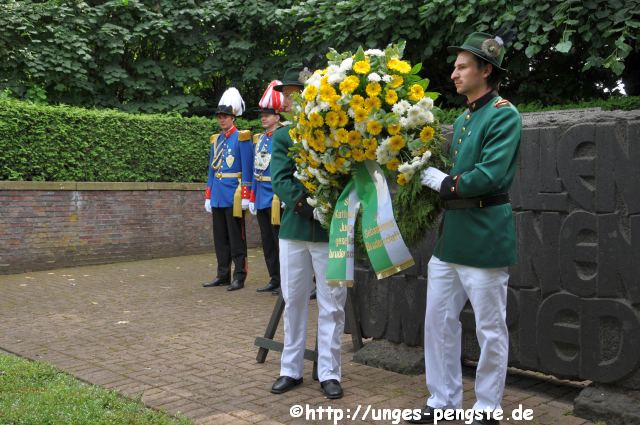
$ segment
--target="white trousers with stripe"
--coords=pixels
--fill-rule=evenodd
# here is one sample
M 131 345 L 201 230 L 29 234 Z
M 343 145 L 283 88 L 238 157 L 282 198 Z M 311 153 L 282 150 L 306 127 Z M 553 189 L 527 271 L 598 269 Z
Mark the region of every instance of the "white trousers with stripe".
M 475 387 L 476 401 L 472 409 L 479 410 L 500 408 L 504 389 L 508 358 L 508 332 L 506 324 L 506 301 L 509 276 L 507 268 L 483 269 L 444 262 L 434 256 L 429 261 L 428 274 L 427 305 L 425 319 L 425 356 L 426 382 L 430 395 L 426 404 L 435 408 L 462 408 L 463 394 L 461 363 L 461 342 L 462 330 L 459 315 L 468 299 L 472 303 L 476 323 L 476 334 L 481 350 L 476 373 Z
M 313 286 L 314 273 L 316 278 L 316 292 L 318 308 L 318 377 L 321 382 L 330 379 L 341 380 L 341 337 L 344 331 L 345 316 L 344 307 L 348 291 L 343 287 L 331 287 L 327 285 L 325 277 L 329 250 L 327 242 L 310 242 L 279 239 L 280 257 L 281 290 L 285 302 L 284 317 L 284 347 L 281 359 L 281 368 L 280 375 L 298 379 L 303 376 L 304 362 L 303 356 L 306 344 L 309 299 Z

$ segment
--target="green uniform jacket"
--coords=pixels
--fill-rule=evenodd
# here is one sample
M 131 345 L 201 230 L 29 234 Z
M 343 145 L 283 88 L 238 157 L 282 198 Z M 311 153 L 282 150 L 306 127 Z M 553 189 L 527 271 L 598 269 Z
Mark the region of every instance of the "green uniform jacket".
M 294 160 L 288 156 L 289 150 L 293 143 L 289 133 L 289 125 L 279 129 L 274 133 L 272 141 L 271 173 L 272 179 L 272 187 L 275 194 L 286 204 L 282 215 L 279 233 L 279 238 L 283 239 L 316 242 L 328 242 L 328 234 L 318 221 L 301 216 L 295 210 L 296 203 L 305 199 L 308 194 L 305 188 L 294 176 L 296 169 Z
M 488 94 L 469 106 L 469 110 L 458 117 L 454 124 L 454 131 L 450 152 L 450 157 L 453 163 L 449 174 L 453 177 L 455 191 L 460 199 L 486 196 L 509 192 L 516 171 L 522 124 L 520 114 L 514 106 L 493 92 Z M 445 210 L 438 240 L 433 254 L 443 261 L 480 268 L 492 268 L 503 267 L 516 264 L 517 252 L 515 228 L 511 205 L 507 203 L 483 208 L 474 208 Z

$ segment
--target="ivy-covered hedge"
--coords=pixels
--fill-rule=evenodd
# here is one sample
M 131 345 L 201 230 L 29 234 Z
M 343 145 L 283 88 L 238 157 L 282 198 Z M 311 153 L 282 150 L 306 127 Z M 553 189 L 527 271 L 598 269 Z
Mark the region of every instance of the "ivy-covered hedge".
M 0 180 L 69 181 L 139 181 L 174 182 L 202 182 L 206 180 L 210 134 L 220 132 L 215 119 L 197 117 L 185 118 L 175 115 L 150 115 L 130 114 L 109 110 L 92 110 L 63 106 L 49 106 L 7 99 L 0 99 Z M 574 104 L 545 106 L 537 103 L 517 106 L 521 112 L 597 107 L 605 109 L 640 109 L 640 97 L 620 97 Z M 248 129 L 254 132 L 261 132 L 260 121 L 238 119 L 237 126 L 241 129 Z M 450 125 L 463 109 L 449 109 L 441 111 L 440 120 Z
M 209 138 L 212 133 L 220 132 L 215 119 L 199 118 L 183 118 L 179 116 L 130 114 L 108 110 L 91 110 L 73 107 L 59 106 L 54 107 L 6 99 L 0 101 L 0 180 L 69 181 L 129 181 L 198 182 L 205 181 L 209 150 Z M 237 122 L 240 128 L 259 127 L 259 121 L 241 121 Z

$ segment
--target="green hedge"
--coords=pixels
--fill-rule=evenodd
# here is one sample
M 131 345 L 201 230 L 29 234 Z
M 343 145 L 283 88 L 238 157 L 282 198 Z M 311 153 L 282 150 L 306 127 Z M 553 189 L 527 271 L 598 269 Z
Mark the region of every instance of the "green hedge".
M 146 115 L 130 114 L 108 110 L 92 110 L 62 106 L 48 106 L 8 99 L 0 99 L 0 180 L 69 181 L 147 181 L 170 182 L 201 182 L 206 181 L 210 134 L 220 132 L 215 119 L 199 118 L 183 118 L 177 115 Z M 607 109 L 640 109 L 640 97 L 619 97 L 606 100 L 563 105 L 545 106 L 539 104 L 517 105 L 521 112 L 596 107 Z M 241 129 L 248 129 L 258 133 L 261 129 L 260 120 L 239 120 L 237 126 Z M 463 109 L 451 109 L 441 111 L 440 118 L 444 123 L 452 123 Z
M 171 182 L 205 182 L 209 150 L 209 136 L 219 130 L 215 120 L 197 117 L 189 118 L 166 115 L 137 115 L 108 110 L 90 110 L 74 107 L 58 106 L 54 107 L 6 99 L 0 101 L 0 180 L 69 181 L 148 181 Z M 241 121 L 237 122 L 240 128 L 259 127 L 259 121 Z

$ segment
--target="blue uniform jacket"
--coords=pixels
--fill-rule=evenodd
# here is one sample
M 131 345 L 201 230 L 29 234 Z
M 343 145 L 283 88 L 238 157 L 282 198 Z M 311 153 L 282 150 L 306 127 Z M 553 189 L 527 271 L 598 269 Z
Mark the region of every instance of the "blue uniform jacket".
M 252 195 L 251 200 L 255 203 L 256 209 L 261 210 L 271 208 L 273 196 L 273 191 L 271 181 L 270 165 L 272 149 L 272 131 L 267 133 L 254 136 L 255 140 L 254 163 L 254 175 L 252 189 Z
M 237 176 L 241 174 L 241 193 L 243 199 L 249 199 L 251 186 L 253 182 L 253 145 L 251 141 L 251 135 L 249 131 L 239 131 L 234 127 L 226 133 L 211 135 L 211 144 L 206 194 L 206 199 L 210 199 L 212 208 L 228 208 L 233 207 L 235 193 L 240 181 Z

